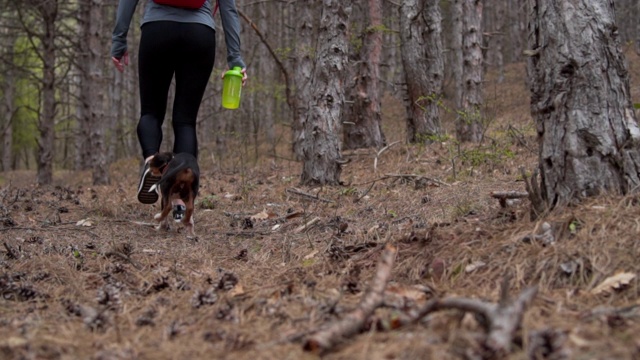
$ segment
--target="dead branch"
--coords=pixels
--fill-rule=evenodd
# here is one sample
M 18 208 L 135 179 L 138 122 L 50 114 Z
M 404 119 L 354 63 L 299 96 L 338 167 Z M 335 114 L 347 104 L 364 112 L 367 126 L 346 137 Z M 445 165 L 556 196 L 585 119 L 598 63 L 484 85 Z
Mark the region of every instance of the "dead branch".
M 396 141 L 384 147 L 377 152 L 374 161 L 374 172 L 377 172 L 377 168 L 378 158 L 386 151 L 395 145 L 401 142 L 402 141 Z
M 348 314 L 345 317 L 310 336 L 305 342 L 304 346 L 304 350 L 320 353 L 331 349 L 342 340 L 360 332 L 368 318 L 372 315 L 376 308 L 382 305 L 384 296 L 384 291 L 389 280 L 397 251 L 396 247 L 388 243 L 380 257 L 375 274 L 365 293 L 363 294 L 358 307 Z
M 531 212 L 530 216 L 532 221 L 536 219 L 541 215 L 546 212 L 547 208 L 543 195 L 538 184 L 537 179 L 539 173 L 538 168 L 534 168 L 533 172 L 530 179 L 527 176 L 525 171 L 523 167 L 520 167 L 521 175 L 525 184 L 525 189 L 529 195 L 529 199 L 532 205 Z
M 384 178 L 407 178 L 412 179 L 415 181 L 422 179 L 435 183 L 446 186 L 450 186 L 450 184 L 444 182 L 437 179 L 415 174 L 385 174 Z
M 504 354 L 510 351 L 512 342 L 516 332 L 520 327 L 524 312 L 530 304 L 537 293 L 537 287 L 526 288 L 514 301 L 501 301 L 498 303 L 490 303 L 478 300 L 459 298 L 444 299 L 438 302 L 436 309 L 457 309 L 478 314 L 486 319 L 488 335 L 485 341 L 485 346 L 493 352 L 500 354 Z
M 19 258 L 19 254 L 6 242 L 3 242 L 5 248 L 7 252 L 6 251 L 7 258 L 12 259 L 17 259 Z
M 294 188 L 288 188 L 287 187 L 286 192 L 294 195 L 300 196 L 307 199 L 329 203 L 333 202 L 334 201 L 322 198 L 319 197 L 319 196 L 306 193 L 298 189 Z
M 403 314 L 393 319 L 389 325 L 390 329 L 396 329 L 419 321 L 426 316 L 438 310 L 454 309 L 478 314 L 481 318 L 488 334 L 485 340 L 485 347 L 495 354 L 504 354 L 509 352 L 516 332 L 519 328 L 525 311 L 537 293 L 537 287 L 526 288 L 514 301 L 509 300 L 508 289 L 509 280 L 506 276 L 501 287 L 499 302 L 493 303 L 474 299 L 460 298 L 432 299 L 422 306 L 410 308 Z
M 304 231 L 309 229 L 309 228 L 317 223 L 321 220 L 319 217 L 316 217 L 304 224 L 294 230 L 294 233 L 300 233 Z
M 289 104 L 290 109 L 295 110 L 295 108 L 291 94 L 291 91 L 289 83 L 289 75 L 287 70 L 285 66 L 275 52 L 269 43 L 253 21 L 243 12 L 240 10 L 238 10 L 238 14 L 250 25 L 257 35 L 261 41 L 267 48 L 270 54 L 278 66 L 283 75 L 285 83 L 285 93 L 288 106 Z
M 499 200 L 500 205 L 503 209 L 507 207 L 507 200 L 511 199 L 515 199 L 528 198 L 530 194 L 527 192 L 513 191 L 495 191 L 491 192 L 490 196 Z

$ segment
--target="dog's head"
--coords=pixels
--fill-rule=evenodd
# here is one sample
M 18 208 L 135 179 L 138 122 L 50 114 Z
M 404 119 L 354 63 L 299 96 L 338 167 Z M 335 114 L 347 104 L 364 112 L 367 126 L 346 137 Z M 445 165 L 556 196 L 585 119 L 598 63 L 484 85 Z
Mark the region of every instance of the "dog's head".
M 161 153 L 156 153 L 151 159 L 149 163 L 149 167 L 151 172 L 154 176 L 161 176 L 167 165 L 173 158 L 173 153 L 169 152 L 165 152 Z

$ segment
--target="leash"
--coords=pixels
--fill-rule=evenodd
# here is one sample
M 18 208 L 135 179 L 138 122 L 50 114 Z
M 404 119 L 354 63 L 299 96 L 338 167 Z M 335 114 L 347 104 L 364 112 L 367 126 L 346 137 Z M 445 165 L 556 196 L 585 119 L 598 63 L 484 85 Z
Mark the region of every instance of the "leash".
M 219 6 L 219 0 L 216 0 L 216 2 L 213 12 L 212 16 L 216 16 L 215 15 L 218 10 Z

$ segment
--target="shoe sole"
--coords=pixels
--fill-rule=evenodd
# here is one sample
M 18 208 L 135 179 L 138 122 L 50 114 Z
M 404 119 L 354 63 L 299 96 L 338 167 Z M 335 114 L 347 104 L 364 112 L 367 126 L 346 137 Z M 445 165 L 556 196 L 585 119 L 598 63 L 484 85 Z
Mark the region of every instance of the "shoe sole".
M 146 174 L 143 180 L 142 189 L 138 193 L 138 199 L 140 203 L 147 204 L 152 204 L 156 203 L 159 197 L 158 193 L 155 191 L 149 191 L 153 185 L 160 181 L 160 177 L 154 176 L 150 174 Z

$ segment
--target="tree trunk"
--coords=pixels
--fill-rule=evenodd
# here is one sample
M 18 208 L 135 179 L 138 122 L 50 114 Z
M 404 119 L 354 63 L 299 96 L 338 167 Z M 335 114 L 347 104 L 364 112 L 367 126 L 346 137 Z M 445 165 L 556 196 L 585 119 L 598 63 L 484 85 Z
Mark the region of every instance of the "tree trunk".
M 6 36 L 3 40 L 4 57 L 6 66 L 3 66 L 4 72 L 2 90 L 3 99 L 2 106 L 2 114 L 3 120 L 1 124 L 2 134 L 2 157 L 1 161 L 2 171 L 9 171 L 12 169 L 13 151 L 13 120 L 16 110 L 14 102 L 15 100 L 16 70 L 13 64 L 14 58 L 14 51 L 15 41 L 18 35 L 16 32 L 6 33 Z M 6 21 L 12 21 L 10 18 Z
M 482 85 L 483 87 L 482 21 L 483 5 L 482 0 L 462 0 L 462 7 L 463 37 L 462 41 L 463 63 L 461 109 L 456 120 L 456 130 L 458 141 L 481 142 L 484 129 L 481 109 L 483 102 L 483 98 Z
M 452 19 L 452 34 L 451 45 L 453 54 L 452 59 L 453 64 L 452 67 L 452 73 L 454 85 L 454 98 L 456 109 L 462 108 L 462 104 L 463 82 L 462 78 L 463 72 L 463 54 L 462 45 L 463 23 L 462 17 L 463 15 L 462 4 L 463 0 L 453 0 L 451 9 Z
M 435 141 L 434 136 L 441 133 L 439 106 L 441 100 L 444 66 L 442 39 L 441 16 L 438 0 L 407 0 L 401 5 L 400 12 L 401 54 L 407 87 L 407 141 L 414 143 L 429 143 Z
M 311 81 L 312 97 L 307 117 L 304 124 L 303 160 L 302 184 L 338 185 L 341 171 L 340 135 L 341 131 L 342 111 L 344 104 L 344 81 L 345 67 L 347 63 L 349 17 L 351 9 L 351 0 L 323 0 L 323 9 L 322 13 L 315 70 Z
M 539 165 L 541 176 L 541 198 L 550 207 L 566 204 L 579 199 L 605 192 L 624 194 L 639 186 L 640 153 L 638 149 L 640 134 L 630 100 L 629 79 L 618 37 L 614 14 L 613 0 L 595 0 L 575 6 L 573 2 L 552 0 L 528 0 L 529 29 L 528 44 L 530 56 L 528 63 L 528 74 L 531 91 L 531 112 L 536 122 L 540 146 Z
M 381 102 L 379 86 L 380 76 L 380 62 L 382 50 L 382 0 L 367 0 L 362 3 L 366 11 L 363 11 L 362 47 L 356 52 L 359 60 L 354 67 L 355 73 L 355 83 L 350 95 L 351 104 L 347 104 L 344 131 L 344 146 L 348 149 L 367 148 L 371 147 L 378 148 L 384 147 L 386 143 L 381 124 Z
M 108 155 L 105 143 L 105 131 L 107 119 L 105 115 L 104 106 L 106 94 L 103 73 L 103 58 L 101 49 L 106 48 L 102 36 L 105 32 L 103 24 L 103 0 L 91 0 L 80 3 L 79 20 L 81 27 L 80 35 L 81 53 L 79 64 L 80 78 L 80 84 L 78 120 L 79 126 L 77 167 L 81 169 L 92 168 L 93 185 L 109 184 L 109 177 L 107 159 Z
M 92 180 L 94 185 L 100 185 L 109 184 L 110 180 L 109 175 L 108 153 L 106 147 L 106 137 L 107 119 L 105 115 L 105 83 L 103 73 L 103 63 L 104 59 L 102 49 L 107 47 L 103 35 L 105 31 L 103 10 L 104 0 L 91 0 L 90 5 L 90 14 L 89 37 L 88 50 L 90 55 L 89 64 L 90 94 L 92 105 L 90 108 L 90 121 L 91 125 L 90 132 L 92 175 Z
M 635 36 L 636 52 L 639 56 L 640 54 L 640 20 L 639 22 L 636 16 L 636 27 Z M 636 14 L 640 14 L 640 1 L 638 1 L 636 7 Z
M 56 32 L 56 20 L 58 13 L 58 2 L 53 0 L 39 2 L 37 6 L 43 21 L 43 34 L 41 38 L 42 46 L 43 75 L 42 80 L 42 108 L 39 120 L 38 128 L 39 132 L 37 166 L 37 183 L 40 185 L 47 185 L 52 183 L 53 177 L 53 157 L 55 142 L 55 120 L 57 103 L 55 98 L 56 90 L 55 88 L 56 80 L 55 68 L 56 64 L 56 48 L 55 44 Z
M 316 43 L 313 39 L 317 39 L 317 23 L 313 14 L 318 2 L 315 0 L 309 0 L 298 9 L 298 17 L 299 21 L 295 38 L 296 46 L 294 82 L 296 87 L 293 129 L 293 153 L 297 159 L 304 159 L 303 148 L 306 139 L 305 128 L 311 97 L 311 81 L 314 70 L 314 61 L 313 57 L 316 52 Z

